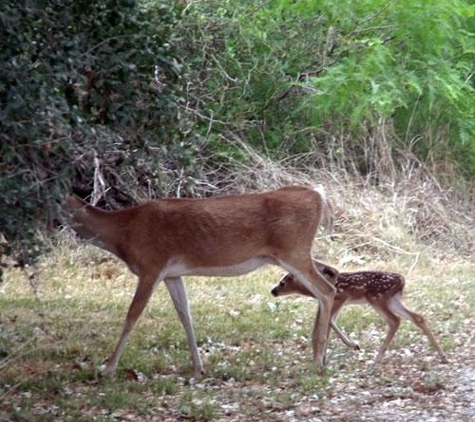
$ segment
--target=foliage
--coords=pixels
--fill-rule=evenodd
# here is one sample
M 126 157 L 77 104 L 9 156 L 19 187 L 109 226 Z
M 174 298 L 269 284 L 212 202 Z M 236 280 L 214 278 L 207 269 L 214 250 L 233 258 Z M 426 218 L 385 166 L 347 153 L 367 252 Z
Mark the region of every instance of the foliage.
M 464 0 L 440 0 L 432 2 L 391 2 L 376 0 L 353 2 L 268 0 L 257 2 L 200 2 L 194 4 L 184 25 L 194 41 L 191 64 L 196 73 L 190 75 L 194 85 L 191 89 L 193 97 L 206 100 L 195 102 L 196 110 L 207 117 L 201 126 L 211 138 L 217 133 L 238 132 L 243 139 L 271 154 L 284 155 L 318 149 L 329 160 L 365 175 L 374 172 L 394 171 L 399 157 L 393 151 L 399 148 L 414 154 L 422 161 L 439 164 L 433 169 L 450 170 L 452 165 L 471 178 L 475 167 L 475 124 L 473 102 L 474 89 L 473 70 L 474 59 L 475 7 L 471 2 Z M 378 167 L 377 161 L 389 160 L 391 165 Z
M 447 158 L 458 161 L 460 170 L 473 176 L 475 165 L 475 118 L 472 98 L 474 94 L 473 67 L 475 56 L 475 8 L 465 1 L 451 0 L 441 0 L 433 2 L 379 2 L 347 3 L 348 13 L 342 21 L 341 12 L 328 2 L 325 13 L 331 25 L 340 25 L 339 31 L 335 36 L 335 55 L 339 60 L 326 71 L 324 75 L 311 81 L 318 90 L 311 100 L 317 120 L 316 125 L 325 123 L 334 133 L 338 126 L 347 125 L 355 135 L 363 134 L 366 127 L 376 127 L 381 119 L 393 126 L 395 135 L 401 142 L 392 146 L 402 146 L 415 152 L 425 162 L 429 154 L 435 161 Z M 357 135 L 353 139 L 353 144 L 356 149 L 359 140 Z
M 7 0 L 0 3 L 0 247 L 4 253 L 21 252 L 16 262 L 25 263 L 39 251 L 37 232 L 57 225 L 60 203 L 72 184 L 107 206 L 123 205 L 175 191 L 178 195 L 201 194 L 231 182 L 228 163 L 246 161 L 253 147 L 276 161 L 300 153 L 310 165 L 364 176 L 370 183 L 396 185 L 402 172 L 426 167 L 448 184 L 458 183 L 460 174 L 469 179 L 475 175 L 474 60 L 475 7 L 472 0 L 443 0 L 417 2 L 372 0 L 339 2 L 308 0 L 178 1 L 136 0 Z
M 179 118 L 177 106 L 180 96 L 178 82 L 180 67 L 174 56 L 172 29 L 179 17 L 179 9 L 172 3 L 143 7 L 132 0 L 84 1 L 69 0 L 23 0 L 2 2 L 0 9 L 0 99 L 1 105 L 0 164 L 2 176 L 0 183 L 0 225 L 8 255 L 15 250 L 20 252 L 19 261 L 25 263 L 35 254 L 35 232 L 53 227 L 58 217 L 58 206 L 73 183 L 85 192 L 100 189 L 95 198 L 107 191 L 106 197 L 129 203 L 140 196 L 139 191 L 150 192 L 154 195 L 164 190 L 169 182 L 168 169 L 175 165 L 177 172 L 191 167 L 194 148 L 189 146 L 192 136 L 184 136 L 187 120 Z

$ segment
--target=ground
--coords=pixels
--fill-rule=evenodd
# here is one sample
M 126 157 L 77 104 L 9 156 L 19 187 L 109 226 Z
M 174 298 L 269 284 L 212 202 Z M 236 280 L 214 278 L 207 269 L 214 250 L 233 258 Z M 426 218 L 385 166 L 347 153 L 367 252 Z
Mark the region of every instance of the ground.
M 363 348 L 358 352 L 350 350 L 337 338 L 331 337 L 326 369 L 318 372 L 312 363 L 309 337 L 317 305 L 312 299 L 300 297 L 274 298 L 268 293 L 283 273 L 272 268 L 234 279 L 188 279 L 187 284 L 200 350 L 206 369 L 205 377 L 199 381 L 190 378 L 191 366 L 185 336 L 164 286 L 159 286 L 125 349 L 115 379 L 102 379 L 97 369 L 114 347 L 136 282 L 120 263 L 89 250 L 68 250 L 54 253 L 40 265 L 39 282 L 18 271 L 10 271 L 0 291 L 0 421 L 207 421 L 391 421 L 473 422 L 475 418 L 475 350 L 473 316 L 475 297 L 473 278 L 475 267 L 469 261 L 434 265 L 421 259 L 408 280 L 404 296 L 407 306 L 424 315 L 449 359 L 449 364 L 442 364 L 418 328 L 408 322 L 403 323 L 381 364 L 376 367 L 374 360 L 386 329 L 383 321 L 370 307 L 352 306 L 344 309 L 338 322 Z M 443 282 L 433 280 L 437 270 L 444 273 Z M 373 262 L 371 268 L 381 269 L 382 265 Z

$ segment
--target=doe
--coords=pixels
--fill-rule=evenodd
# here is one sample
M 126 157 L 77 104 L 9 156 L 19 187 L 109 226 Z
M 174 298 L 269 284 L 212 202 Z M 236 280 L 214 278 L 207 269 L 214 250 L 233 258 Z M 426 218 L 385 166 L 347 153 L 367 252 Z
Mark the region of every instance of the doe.
M 337 291 L 330 315 L 330 325 L 346 345 L 354 349 L 359 349 L 359 345 L 353 342 L 347 337 L 336 323 L 338 314 L 345 304 L 354 303 L 367 303 L 383 316 L 389 327 L 386 338 L 383 343 L 376 358 L 376 363 L 380 363 L 400 324 L 400 316 L 408 319 L 418 326 L 428 338 L 439 355 L 442 362 L 447 363 L 446 356 L 422 316 L 408 309 L 403 303 L 401 298 L 405 283 L 404 277 L 396 273 L 375 271 L 339 272 L 335 269 L 314 259 L 314 264 L 320 273 L 324 275 L 327 280 L 334 285 Z M 298 284 L 293 274 L 288 274 L 280 280 L 279 284 L 272 289 L 271 293 L 276 297 L 293 293 L 297 293 L 312 297 L 314 296 L 302 284 Z
M 295 275 L 294 284 L 300 285 L 320 302 L 320 310 L 315 321 L 313 339 L 314 360 L 318 366 L 324 366 L 330 313 L 336 289 L 315 268 L 312 262 L 311 247 L 320 222 L 331 222 L 331 209 L 322 192 L 308 187 L 283 187 L 274 191 L 198 199 L 163 199 L 116 211 L 106 211 L 93 206 L 74 195 L 68 197 L 64 210 L 73 228 L 79 235 L 120 258 L 138 278 L 136 291 L 126 316 L 121 336 L 114 351 L 105 363 L 104 374 L 109 375 L 114 373 L 126 342 L 159 281 L 164 280 L 186 333 L 192 358 L 195 377 L 199 378 L 204 372 L 195 337 L 183 276 L 237 276 L 254 270 L 265 264 L 278 265 Z

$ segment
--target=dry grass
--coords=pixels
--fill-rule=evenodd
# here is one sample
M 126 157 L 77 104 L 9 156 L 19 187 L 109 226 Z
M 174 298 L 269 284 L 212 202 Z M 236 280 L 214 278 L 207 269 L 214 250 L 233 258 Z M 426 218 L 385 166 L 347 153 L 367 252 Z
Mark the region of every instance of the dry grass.
M 428 168 L 410 155 L 398 173 L 391 172 L 392 178 L 384 177 L 378 184 L 370 183 L 370 179 L 353 175 L 340 169 L 314 167 L 318 160 L 315 155 L 289 157 L 280 162 L 274 161 L 249 148 L 246 144 L 240 142 L 248 162 L 231 162 L 225 172 L 226 178 L 221 180 L 224 187 L 221 192 L 231 190 L 241 192 L 252 190 L 264 190 L 292 184 L 300 184 L 324 187 L 333 205 L 336 217 L 335 233 L 344 240 L 344 247 L 367 252 L 374 257 L 374 253 L 391 256 L 396 252 L 414 254 L 420 251 L 421 245 L 425 248 L 432 248 L 439 257 L 468 259 L 475 254 L 475 191 L 466 185 L 462 191 L 442 186 Z

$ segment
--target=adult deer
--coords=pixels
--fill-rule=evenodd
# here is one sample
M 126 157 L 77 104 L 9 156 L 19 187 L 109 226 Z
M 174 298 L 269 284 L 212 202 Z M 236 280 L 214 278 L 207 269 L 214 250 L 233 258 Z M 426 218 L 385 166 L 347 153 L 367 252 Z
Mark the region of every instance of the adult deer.
M 422 316 L 408 309 L 403 303 L 401 297 L 405 283 L 404 277 L 399 274 L 387 272 L 371 271 L 345 272 L 339 273 L 336 269 L 318 261 L 314 260 L 314 264 L 318 270 L 337 290 L 333 305 L 330 314 L 330 325 L 346 345 L 359 350 L 359 346 L 347 337 L 336 323 L 338 314 L 345 304 L 354 303 L 367 303 L 385 318 L 389 328 L 387 335 L 380 349 L 375 362 L 380 363 L 384 354 L 398 329 L 400 324 L 400 316 L 408 319 L 418 326 L 428 338 L 432 345 L 439 355 L 442 362 L 447 362 L 446 356 Z M 279 296 L 296 293 L 314 297 L 312 293 L 291 274 L 287 274 L 280 280 L 279 284 L 272 289 L 271 293 L 275 296 Z
M 237 276 L 254 270 L 266 264 L 279 265 L 296 276 L 295 283 L 300 284 L 320 302 L 320 310 L 315 322 L 312 341 L 315 362 L 320 367 L 324 365 L 330 313 L 336 289 L 314 267 L 311 256 L 311 248 L 319 223 L 330 220 L 331 210 L 323 194 L 314 189 L 303 187 L 288 187 L 265 193 L 256 193 L 200 199 L 163 199 L 116 211 L 106 211 L 90 205 L 75 195 L 68 197 L 65 207 L 71 221 L 72 228 L 82 237 L 119 257 L 139 279 L 135 294 L 125 319 L 122 334 L 114 351 L 107 361 L 104 370 L 107 375 L 113 374 L 125 344 L 158 282 L 164 280 L 186 332 L 193 363 L 195 378 L 203 375 L 203 365 L 199 355 L 184 283 L 182 276 Z

